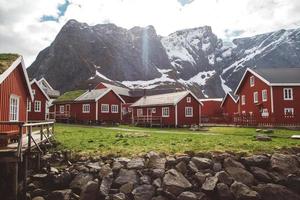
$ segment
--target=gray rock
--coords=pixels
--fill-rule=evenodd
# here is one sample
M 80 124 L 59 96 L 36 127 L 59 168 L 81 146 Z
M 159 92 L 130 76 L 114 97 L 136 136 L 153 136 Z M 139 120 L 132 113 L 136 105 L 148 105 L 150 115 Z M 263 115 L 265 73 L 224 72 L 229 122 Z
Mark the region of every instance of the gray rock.
M 205 169 L 210 168 L 214 165 L 213 164 L 212 160 L 207 158 L 194 157 L 190 160 L 194 163 L 195 163 L 195 164 L 199 170 L 201 169 Z
M 107 176 L 112 173 L 112 170 L 109 164 L 105 164 L 107 165 L 102 166 L 99 172 L 99 176 L 102 180 L 102 178 Z
M 267 183 L 272 181 L 272 178 L 269 176 L 268 171 L 265 170 L 261 168 L 257 167 L 251 167 L 250 170 L 251 172 L 258 181 L 265 182 Z
M 80 194 L 83 188 L 89 181 L 93 180 L 93 176 L 89 174 L 85 173 L 79 173 L 73 180 L 70 184 L 70 187 L 74 193 L 79 194 Z
M 163 177 L 165 173 L 165 169 L 154 169 L 153 168 L 152 173 L 153 178 L 162 178 Z
M 163 179 L 163 185 L 166 191 L 167 191 L 175 195 L 179 195 L 184 190 L 192 187 L 191 183 L 179 172 L 174 169 L 169 169 L 171 170 L 167 171 Z
M 244 164 L 248 166 L 252 166 L 264 168 L 268 167 L 270 164 L 270 158 L 264 155 L 252 155 L 254 156 L 246 157 L 242 157 L 241 159 Z
M 126 164 L 127 166 L 127 163 L 131 160 L 128 158 L 124 157 L 120 157 L 115 159 L 116 162 L 120 162 L 121 164 L 125 166 Z
M 233 200 L 234 198 L 232 192 L 231 192 L 229 187 L 226 184 L 222 183 L 218 183 L 216 187 L 217 188 L 217 192 L 219 199 L 224 200 Z
M 161 158 L 158 154 L 154 152 L 151 152 L 147 154 L 148 158 L 149 158 L 148 161 L 148 168 L 157 169 L 165 169 L 165 165 L 167 160 L 165 159 L 167 158 Z
M 134 183 L 134 184 L 138 182 L 138 178 L 137 174 L 135 170 L 131 170 L 121 169 L 119 173 L 117 178 L 115 179 L 115 183 L 119 185 L 122 185 L 129 182 Z
M 197 200 L 198 199 L 196 194 L 188 191 L 184 192 L 182 192 L 178 197 L 178 199 L 183 200 Z
M 222 183 L 223 183 L 229 186 L 234 182 L 234 179 L 230 176 L 224 171 L 219 171 L 221 172 L 217 172 L 215 176 L 218 177 L 219 182 Z
M 150 176 L 146 175 L 142 175 L 144 176 L 140 177 L 140 184 L 146 184 L 150 185 L 151 184 L 151 180 Z
M 207 176 L 208 175 L 206 175 L 201 172 L 197 172 L 195 175 L 195 177 L 196 179 L 200 186 L 201 184 L 201 187 L 203 183 L 204 183 Z
M 51 192 L 48 198 L 50 200 L 70 200 L 72 191 L 71 189 L 67 189 L 63 190 L 56 190 Z
M 152 200 L 167 200 L 165 197 L 161 196 L 156 196 L 158 197 L 153 197 Z
M 118 194 L 114 194 L 112 197 L 112 200 L 125 200 L 126 199 L 126 195 L 123 193 L 116 193 Z
M 299 169 L 299 164 L 298 162 L 293 156 L 284 154 L 274 153 L 271 158 L 271 165 L 272 169 L 284 175 L 286 175 L 294 173 L 298 171 Z
M 44 197 L 38 196 L 33 198 L 31 199 L 33 200 L 45 200 Z
M 151 185 L 142 185 L 138 187 L 133 190 L 132 193 L 133 195 L 135 200 L 151 200 L 154 195 L 155 191 L 154 187 Z
M 256 140 L 259 141 L 272 141 L 272 138 L 267 135 L 263 134 L 260 134 L 256 135 Z
M 224 160 L 224 168 L 233 167 L 237 168 L 241 168 L 245 169 L 245 166 L 241 163 L 237 161 L 230 157 L 226 158 Z
M 183 174 L 185 174 L 187 171 L 187 166 L 185 162 L 182 161 L 180 162 L 175 166 L 176 170 L 182 173 Z
M 194 173 L 197 173 L 199 171 L 197 166 L 196 165 L 193 161 L 190 161 L 188 164 L 188 169 Z
M 46 195 L 47 193 L 47 191 L 43 189 L 39 188 L 36 189 L 31 192 L 31 197 L 42 196 Z
M 119 162 L 115 161 L 116 162 L 113 162 L 112 170 L 114 171 L 118 171 L 123 167 L 125 166 L 123 165 Z
M 120 192 L 127 194 L 131 193 L 134 187 L 134 184 L 130 182 L 128 183 L 127 183 L 121 186 L 120 188 Z
M 109 175 L 104 177 L 101 182 L 100 186 L 99 191 L 102 196 L 107 196 L 109 193 L 109 191 L 113 182 L 113 180 L 112 173 Z
M 93 169 L 97 171 L 98 171 L 102 168 L 101 167 L 99 162 L 96 162 L 92 163 L 88 163 L 86 166 L 91 169 Z
M 145 165 L 144 160 L 145 159 L 139 158 L 134 158 L 127 163 L 127 168 L 130 169 L 140 169 L 144 168 Z
M 153 187 L 154 185 L 157 189 L 158 188 L 162 187 L 162 182 L 160 178 L 158 178 L 153 181 Z
M 249 172 L 246 170 L 242 168 L 233 167 L 229 167 L 225 169 L 228 174 L 233 177 L 236 181 L 241 182 L 249 186 L 253 185 L 255 180 L 253 175 Z
M 246 185 L 240 182 L 235 182 L 231 185 L 230 189 L 234 196 L 237 200 L 256 200 L 261 199 L 259 194 L 256 191 L 252 190 Z
M 97 199 L 98 187 L 98 183 L 94 181 L 89 181 L 86 185 L 81 192 L 80 196 L 80 200 L 95 200 Z
M 218 179 L 215 175 L 214 177 L 207 177 L 205 181 L 202 186 L 202 190 L 210 192 L 214 191 L 215 188 L 218 181 Z
M 300 196 L 297 194 L 291 191 L 285 187 L 284 186 L 270 183 L 266 184 L 260 184 L 254 187 L 253 187 L 261 196 L 263 200 L 299 200 L 300 198 Z
M 286 187 L 287 186 L 291 189 L 295 191 L 300 191 L 300 176 L 292 175 L 293 174 L 289 175 L 288 175 L 286 183 Z
M 217 162 L 213 164 L 213 170 L 214 172 L 218 172 L 222 170 L 222 164 L 219 162 Z

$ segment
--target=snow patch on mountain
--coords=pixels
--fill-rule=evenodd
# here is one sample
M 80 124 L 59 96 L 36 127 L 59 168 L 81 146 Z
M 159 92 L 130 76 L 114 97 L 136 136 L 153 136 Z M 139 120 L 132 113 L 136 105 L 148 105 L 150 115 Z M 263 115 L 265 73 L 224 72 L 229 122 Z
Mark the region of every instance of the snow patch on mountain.
M 221 75 L 218 77 L 220 77 L 221 83 L 222 88 L 225 93 L 228 93 L 232 91 L 233 90 L 224 83 L 227 82 L 223 79 Z
M 205 85 L 207 80 L 213 76 L 216 72 L 215 70 L 211 70 L 213 71 L 209 71 L 199 72 L 199 73 L 188 80 L 179 79 L 178 81 L 183 84 L 188 85 L 199 84 L 197 85 L 201 86 Z

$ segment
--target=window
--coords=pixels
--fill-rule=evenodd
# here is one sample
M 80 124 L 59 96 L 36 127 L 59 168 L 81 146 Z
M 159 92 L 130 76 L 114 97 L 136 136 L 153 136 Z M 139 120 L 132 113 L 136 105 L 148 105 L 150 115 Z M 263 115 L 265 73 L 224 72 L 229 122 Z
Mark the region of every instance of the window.
M 267 108 L 263 108 L 261 114 L 262 117 L 268 117 L 269 115 L 268 109 Z
M 258 92 L 254 92 L 253 95 L 253 99 L 254 103 L 258 103 Z
M 193 117 L 193 107 L 185 107 L 185 117 Z
M 37 112 L 41 112 L 41 101 L 34 101 L 34 111 Z
M 9 114 L 10 121 L 18 121 L 19 119 L 19 97 L 14 95 L 11 95 L 10 98 L 10 116 Z
M 101 104 L 101 112 L 104 113 L 108 113 L 109 111 L 109 105 L 107 104 Z
M 152 113 L 156 113 L 156 108 L 152 108 Z
M 244 105 L 245 105 L 246 102 L 244 101 L 246 101 L 245 96 L 246 95 L 242 95 L 241 98 L 241 104 Z
M 191 103 L 191 97 L 187 97 L 187 103 Z
M 294 114 L 294 108 L 284 108 L 284 115 L 288 116 L 287 115 L 289 116 L 293 116 Z
M 82 107 L 82 113 L 90 113 L 90 104 L 83 104 Z
M 143 109 L 137 109 L 137 115 L 138 117 L 143 116 Z
M 36 93 L 36 92 L 33 88 L 32 91 L 33 97 Z
M 267 101 L 267 90 L 262 90 L 262 101 L 265 102 Z
M 65 108 L 64 105 L 62 105 L 58 108 L 60 108 L 60 113 L 64 113 Z
M 284 88 L 283 90 L 284 100 L 293 100 L 293 89 L 291 88 Z
M 111 105 L 111 112 L 114 113 L 118 113 L 118 105 Z
M 163 107 L 162 110 L 162 117 L 169 117 L 169 107 Z
M 31 110 L 31 101 L 27 100 L 27 111 L 30 112 Z
M 250 87 L 253 87 L 255 84 L 255 80 L 254 76 L 251 76 L 250 79 Z

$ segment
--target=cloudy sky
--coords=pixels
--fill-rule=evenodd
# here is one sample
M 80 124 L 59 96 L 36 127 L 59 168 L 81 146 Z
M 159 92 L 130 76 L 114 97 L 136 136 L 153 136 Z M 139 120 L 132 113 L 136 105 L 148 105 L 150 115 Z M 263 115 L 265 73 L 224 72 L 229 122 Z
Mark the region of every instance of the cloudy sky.
M 209 25 L 217 36 L 226 40 L 236 37 L 250 36 L 261 33 L 273 31 L 284 28 L 286 29 L 291 28 L 300 27 L 300 0 L 0 0 L 0 52 L 16 52 L 24 55 L 26 65 L 29 65 L 33 62 L 38 53 L 52 42 L 62 26 L 70 19 L 75 19 L 81 22 L 85 22 L 91 25 L 102 23 L 114 23 L 119 26 L 126 28 L 130 28 L 134 26 L 141 26 L 154 25 L 158 33 L 164 36 L 180 29 Z

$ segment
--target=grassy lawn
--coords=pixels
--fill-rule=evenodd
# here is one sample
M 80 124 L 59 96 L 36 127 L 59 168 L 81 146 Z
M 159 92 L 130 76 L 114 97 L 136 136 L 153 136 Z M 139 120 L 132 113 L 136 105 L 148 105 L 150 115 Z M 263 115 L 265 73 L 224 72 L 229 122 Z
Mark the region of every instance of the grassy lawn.
M 130 156 L 148 152 L 152 150 L 159 152 L 172 153 L 183 153 L 187 151 L 203 152 L 206 151 L 229 151 L 250 153 L 267 152 L 272 152 L 284 148 L 296 146 L 300 147 L 300 140 L 293 140 L 289 138 L 291 135 L 300 134 L 300 131 L 282 130 L 284 129 L 276 130 L 270 135 L 274 138 L 269 142 L 264 142 L 254 141 L 254 136 L 256 135 L 255 128 L 216 127 L 212 127 L 207 131 L 193 132 L 186 129 L 178 129 L 166 128 L 162 129 L 156 128 L 142 128 L 127 126 L 111 127 L 91 127 L 80 125 L 75 125 L 57 124 L 55 128 L 55 139 L 59 144 L 58 149 L 68 149 L 81 154 L 95 154 L 99 153 L 102 155 L 113 154 L 115 155 Z

